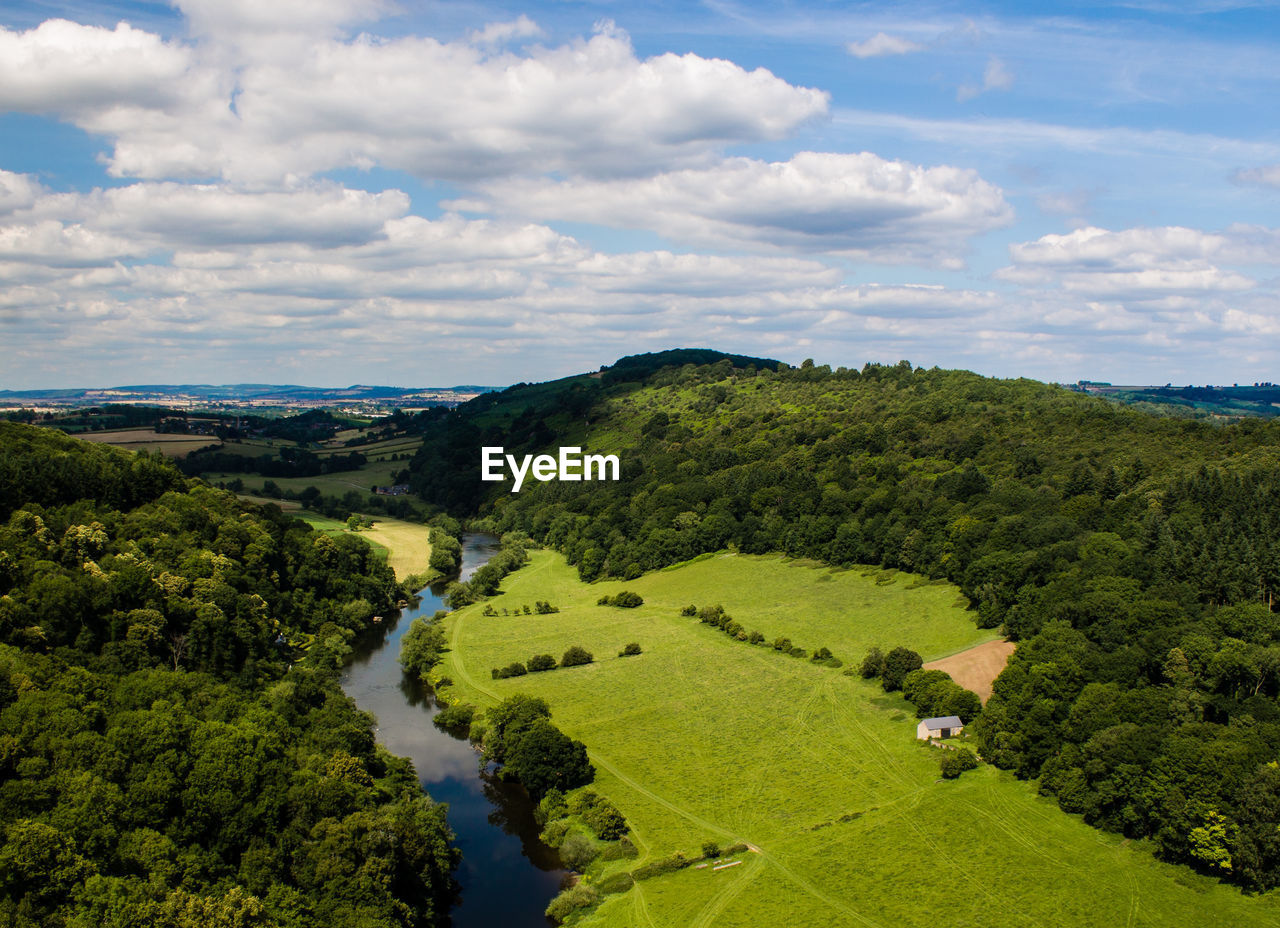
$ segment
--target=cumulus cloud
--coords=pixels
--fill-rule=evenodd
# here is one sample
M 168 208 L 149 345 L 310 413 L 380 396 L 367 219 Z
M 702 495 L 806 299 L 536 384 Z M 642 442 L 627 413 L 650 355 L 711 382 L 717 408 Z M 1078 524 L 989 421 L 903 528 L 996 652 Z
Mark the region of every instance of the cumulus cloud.
M 335 0 L 316 17 L 288 15 L 296 4 L 184 2 L 199 42 L 179 45 L 122 24 L 113 31 L 54 20 L 26 33 L 0 31 L 0 106 L 61 117 L 112 140 L 109 168 L 115 176 L 151 179 L 224 179 L 241 183 L 280 184 L 337 168 L 383 166 L 430 178 L 470 179 L 521 171 L 561 171 L 596 176 L 639 173 L 675 164 L 706 163 L 726 144 L 776 139 L 828 111 L 827 93 L 788 84 L 763 68 L 748 71 L 729 61 L 668 53 L 641 60 L 624 32 L 604 22 L 592 36 L 552 48 L 537 47 L 518 53 L 498 48 L 501 39 L 530 34 L 537 27 L 526 18 L 488 28 L 470 39 L 444 43 L 428 37 L 343 39 L 323 32 L 377 7 L 357 0 Z M 271 38 L 297 21 L 324 28 L 293 43 Z
M 923 49 L 922 45 L 897 36 L 893 36 L 880 32 L 863 42 L 851 42 L 847 47 L 848 52 L 859 59 L 886 56 L 909 54 Z
M 926 167 L 866 154 L 800 153 L 784 163 L 734 157 L 712 167 L 668 172 L 644 178 L 612 180 L 526 178 L 496 181 L 481 185 L 487 198 L 456 205 L 605 224 L 652 229 L 682 243 L 745 248 L 771 247 L 864 257 L 876 261 L 956 264 L 970 237 L 1011 222 L 1012 213 L 999 188 L 981 179 L 975 172 L 946 166 Z

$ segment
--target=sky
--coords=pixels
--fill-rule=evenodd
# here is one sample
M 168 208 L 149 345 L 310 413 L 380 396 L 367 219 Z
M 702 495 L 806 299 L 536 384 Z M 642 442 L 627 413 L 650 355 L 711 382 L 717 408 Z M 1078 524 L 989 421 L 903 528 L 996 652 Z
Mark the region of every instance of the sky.
M 9 0 L 0 7 L 0 389 L 158 383 L 509 384 L 592 370 L 630 353 L 690 346 L 846 367 L 899 362 L 1058 382 L 1217 384 L 1280 381 L 1280 0 L 928 3 L 545 0 L 536 3 L 351 0 L 176 0 L 170 3 Z

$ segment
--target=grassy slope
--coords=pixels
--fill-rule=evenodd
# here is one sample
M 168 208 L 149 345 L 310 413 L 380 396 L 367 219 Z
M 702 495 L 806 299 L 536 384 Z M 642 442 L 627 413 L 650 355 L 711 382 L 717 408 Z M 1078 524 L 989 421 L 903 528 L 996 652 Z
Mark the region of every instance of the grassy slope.
M 439 672 L 456 680 L 456 695 L 485 704 L 518 691 L 547 698 L 559 725 L 588 744 L 598 771 L 595 789 L 612 797 L 630 821 L 643 860 L 679 850 L 694 856 L 704 840 L 745 841 L 761 848 L 729 871 L 689 870 L 643 882 L 630 892 L 607 899 L 590 922 L 610 926 L 933 925 L 941 918 L 958 925 L 1274 925 L 1280 918 L 1280 899 L 1250 899 L 1184 869 L 1157 863 L 1146 848 L 1087 827 L 1006 774 L 985 767 L 956 782 L 939 782 L 936 750 L 916 744 L 911 707 L 861 680 L 741 642 L 677 614 L 680 604 L 721 602 L 746 628 L 791 636 L 801 647 L 825 646 L 853 661 L 867 644 L 910 643 L 928 657 L 953 652 L 987 638 L 955 607 L 955 589 L 930 585 L 907 592 L 908 576 L 887 587 L 855 571 L 836 573 L 774 558 L 720 557 L 622 583 L 581 584 L 558 555 L 537 551 L 529 567 L 508 578 L 496 607 L 512 607 L 546 598 L 563 609 L 559 614 L 488 618 L 470 606 L 448 620 L 452 649 Z M 500 681 L 490 680 L 489 668 L 545 651 L 557 656 L 575 642 L 596 653 L 594 665 Z M 595 606 L 597 597 L 625 588 L 641 593 L 647 603 L 635 611 Z M 623 644 L 635 640 L 645 648 L 640 657 L 615 658 Z
M 358 534 L 375 548 L 384 551 L 388 564 L 394 571 L 398 579 L 404 579 L 412 573 L 425 573 L 429 568 L 430 551 L 429 526 L 393 519 L 383 516 L 369 516 L 376 520 L 373 529 L 363 529 Z M 345 523 L 313 512 L 302 511 L 291 513 L 296 517 L 306 522 L 316 529 L 331 534 L 340 534 L 349 532 Z

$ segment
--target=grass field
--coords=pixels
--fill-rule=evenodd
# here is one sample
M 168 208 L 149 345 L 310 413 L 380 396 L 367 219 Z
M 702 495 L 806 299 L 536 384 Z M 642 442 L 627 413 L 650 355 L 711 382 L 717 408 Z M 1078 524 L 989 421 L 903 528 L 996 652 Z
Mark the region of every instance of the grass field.
M 195 450 L 220 443 L 217 437 L 156 432 L 154 429 L 135 428 L 129 429 L 77 432 L 75 437 L 91 442 L 108 444 L 131 451 L 158 451 L 170 457 L 181 458 Z
M 354 471 L 346 471 L 309 477 L 285 478 L 267 478 L 254 474 L 240 474 L 213 472 L 202 474 L 203 478 L 211 482 L 231 481 L 239 477 L 248 493 L 260 493 L 266 480 L 270 479 L 284 490 L 300 492 L 310 486 L 315 486 L 326 496 L 341 497 L 354 489 L 362 494 L 370 494 L 374 485 L 390 485 L 394 474 L 406 468 L 407 463 L 403 461 L 388 462 L 371 462 Z M 416 497 L 401 497 L 415 502 Z
M 558 555 L 536 551 L 529 566 L 508 577 L 494 605 L 501 608 L 547 599 L 563 611 L 550 615 L 484 617 L 476 605 L 451 614 L 447 627 L 451 649 L 437 672 L 456 681 L 449 694 L 485 705 L 518 691 L 545 697 L 560 728 L 587 743 L 598 774 L 593 788 L 613 799 L 630 823 L 641 860 L 607 865 L 629 869 L 677 850 L 696 857 L 703 841 L 746 842 L 756 847 L 734 868 L 686 870 L 644 881 L 626 893 L 608 897 L 585 924 L 643 928 L 727 926 L 1067 926 L 1259 926 L 1280 924 L 1280 898 L 1249 898 L 1185 869 L 1156 862 L 1146 846 L 1091 829 L 1007 774 L 985 767 L 952 782 L 938 779 L 938 750 L 915 742 L 915 718 L 906 702 L 842 672 L 736 641 L 677 612 L 685 604 L 722 603 L 742 625 L 811 649 L 824 645 L 853 665 L 868 644 L 913 646 L 927 658 L 944 656 L 990 639 L 957 604 L 954 588 L 854 571 L 836 572 L 775 557 L 719 556 L 624 583 L 582 584 Z M 568 645 L 581 644 L 596 655 L 595 664 L 496 681 L 488 670 L 544 651 L 559 656 Z M 646 604 L 631 610 L 594 605 L 598 597 L 626 588 L 642 594 Z M 614 656 L 630 640 L 642 644 L 639 657 Z
M 376 521 L 372 529 L 363 529 L 357 533 L 375 548 L 384 552 L 388 566 L 392 568 L 398 579 L 404 579 L 413 573 L 425 573 L 429 568 L 430 551 L 429 526 L 378 516 L 368 516 Z M 349 532 L 344 522 L 308 511 L 294 511 L 292 515 L 306 522 L 319 531 L 334 535 Z

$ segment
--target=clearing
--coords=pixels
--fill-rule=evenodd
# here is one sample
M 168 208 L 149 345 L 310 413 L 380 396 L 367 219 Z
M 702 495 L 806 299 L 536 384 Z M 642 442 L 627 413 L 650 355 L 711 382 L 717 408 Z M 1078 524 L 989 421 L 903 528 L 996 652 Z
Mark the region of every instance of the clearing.
M 991 696 L 993 682 L 1004 668 L 1016 647 L 1016 643 L 998 639 L 941 659 L 928 662 L 924 665 L 926 669 L 939 669 L 945 671 L 961 686 L 978 694 L 984 704 Z
M 1094 830 L 1008 774 L 985 766 L 953 782 L 939 779 L 938 752 L 915 741 L 915 716 L 906 701 L 854 676 L 739 641 L 678 612 L 684 604 L 722 603 L 747 630 L 791 637 L 800 648 L 828 647 L 853 667 L 869 645 L 908 644 L 930 658 L 956 653 L 991 638 L 959 607 L 955 588 L 879 571 L 836 571 L 774 557 L 716 556 L 630 581 L 583 584 L 558 553 L 535 551 L 530 565 L 505 579 L 503 594 L 490 601 L 498 610 L 546 599 L 561 609 L 557 614 L 485 617 L 482 603 L 453 612 L 445 622 L 451 649 L 436 672 L 457 682 L 445 694 L 484 706 L 519 691 L 547 698 L 557 726 L 587 744 L 598 773 L 592 788 L 612 799 L 627 818 L 641 858 L 603 866 L 627 870 L 678 851 L 692 858 L 706 840 L 749 843 L 760 850 L 732 869 L 684 870 L 647 880 L 606 900 L 581 924 L 642 928 L 781 925 L 933 928 L 939 922 L 996 927 L 1273 926 L 1280 922 L 1280 898 L 1251 898 L 1183 868 L 1156 862 L 1147 845 Z M 558 656 L 575 643 L 595 653 L 594 664 L 492 681 L 490 669 L 543 652 Z M 646 601 L 635 610 L 594 605 L 600 596 L 634 590 Z M 644 648 L 640 656 L 618 658 L 618 650 L 633 640 Z
M 403 580 L 412 574 L 419 574 L 428 572 L 431 548 L 429 541 L 430 526 L 412 523 L 381 516 L 364 516 L 375 520 L 373 528 L 351 533 L 344 522 L 309 511 L 292 511 L 291 515 L 308 523 L 315 529 L 332 535 L 343 534 L 357 534 L 377 549 L 385 551 L 387 565 L 392 568 L 398 580 Z

